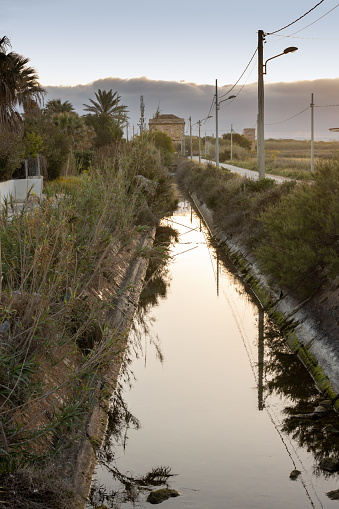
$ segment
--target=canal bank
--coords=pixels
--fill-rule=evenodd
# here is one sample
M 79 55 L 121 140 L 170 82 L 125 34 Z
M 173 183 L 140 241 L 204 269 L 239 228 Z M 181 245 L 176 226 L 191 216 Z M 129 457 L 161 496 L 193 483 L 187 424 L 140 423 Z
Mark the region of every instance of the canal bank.
M 99 454 L 88 508 L 116 508 L 149 507 L 148 496 L 150 490 L 157 490 L 160 486 L 145 484 L 144 480 L 153 469 L 160 466 L 174 474 L 166 483 L 169 488 L 179 492 L 181 496 L 163 502 L 164 507 L 174 506 L 178 509 L 214 507 L 213 508 L 283 509 L 287 507 L 330 509 L 332 502 L 327 494 L 337 486 L 337 473 L 328 474 L 319 469 L 319 462 L 326 456 L 338 456 L 338 438 L 324 430 L 338 429 L 338 415 L 329 408 L 313 420 L 306 415 L 325 402 L 306 369 L 289 349 L 274 323 L 267 315 L 223 251 L 212 242 L 204 223 L 195 212 L 188 200 L 182 200 L 176 212 L 164 221 L 179 232 L 171 247 L 171 260 L 161 279 L 154 296 L 150 290 L 141 299 L 128 342 L 124 366 L 118 382 L 119 396 L 115 395 L 111 403 L 107 433 Z
M 119 267 L 118 284 L 119 288 L 117 301 L 109 309 L 104 325 L 113 331 L 118 340 L 111 352 L 111 359 L 101 377 L 97 393 L 97 399 L 88 417 L 79 431 L 80 438 L 74 441 L 70 450 L 60 458 L 60 462 L 57 467 L 60 476 L 66 484 L 70 492 L 74 494 L 74 500 L 71 507 L 85 507 L 91 485 L 92 477 L 97 460 L 96 453 L 101 444 L 107 428 L 109 402 L 115 390 L 122 365 L 130 328 L 140 295 L 145 283 L 145 277 L 149 261 L 149 254 L 154 242 L 156 227 L 151 227 L 148 232 L 130 246 L 130 256 L 121 263 Z
M 213 212 L 194 194 L 189 193 L 198 212 L 202 217 L 211 233 L 238 269 L 245 282 L 249 284 L 263 306 L 268 315 L 273 318 L 283 333 L 290 348 L 300 359 L 307 368 L 314 379 L 320 391 L 331 400 L 333 405 L 338 412 L 339 408 L 339 352 L 338 325 L 332 310 L 338 310 L 339 294 L 339 282 L 337 281 L 323 288 L 321 292 L 302 302 L 298 300 L 292 295 L 283 293 L 280 288 L 274 287 L 262 273 L 256 259 L 244 246 L 240 237 L 233 236 L 232 238 L 225 232 L 215 226 L 213 220 Z

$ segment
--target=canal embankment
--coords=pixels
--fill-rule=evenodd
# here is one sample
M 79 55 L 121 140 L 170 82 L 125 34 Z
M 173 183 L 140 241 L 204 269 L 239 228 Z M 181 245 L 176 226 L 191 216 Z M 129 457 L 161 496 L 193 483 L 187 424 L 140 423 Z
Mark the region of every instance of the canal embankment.
M 284 185 L 286 193 L 275 186 L 271 187 L 270 195 L 261 195 L 260 182 L 252 194 L 245 190 L 253 185 L 248 180 L 237 177 L 221 182 L 216 168 L 211 168 L 209 173 L 202 169 L 191 170 L 186 167 L 179 174 L 179 179 L 183 182 L 190 193 L 198 212 L 203 218 L 211 233 L 234 263 L 242 277 L 250 286 L 267 312 L 275 321 L 283 333 L 290 348 L 302 361 L 313 377 L 318 387 L 332 402 L 335 408 L 339 409 L 339 341 L 338 334 L 339 312 L 339 285 L 338 276 L 324 277 L 327 269 L 316 267 L 312 275 L 312 270 L 305 270 L 305 279 L 319 279 L 314 285 L 307 288 L 308 280 L 305 284 L 306 292 L 296 292 L 292 285 L 284 284 L 282 280 L 278 281 L 268 269 L 264 270 L 258 253 L 257 246 L 265 236 L 260 220 L 261 214 L 268 210 L 268 205 L 260 208 L 260 204 L 273 198 L 275 206 L 291 192 L 286 186 L 290 186 L 293 193 L 293 183 Z M 224 206 L 223 215 L 233 216 L 231 220 L 223 218 L 218 203 L 222 201 L 222 193 L 229 202 Z M 333 222 L 336 229 L 336 214 L 327 218 L 328 223 Z M 285 250 L 286 257 L 293 256 L 293 251 Z M 300 287 L 305 282 L 301 274 Z M 278 258 L 282 254 L 277 251 L 274 255 Z M 298 257 L 301 253 L 296 250 L 294 256 Z M 235 202 L 234 195 L 239 196 Z M 203 187 L 206 193 L 200 192 Z
M 65 508 L 83 506 L 90 486 L 96 448 L 100 446 L 106 424 L 105 413 L 117 379 L 132 317 L 140 294 L 149 260 L 153 255 L 154 230 L 161 217 L 175 206 L 176 199 L 168 173 L 161 163 L 158 151 L 151 145 L 135 140 L 123 154 L 112 151 L 109 158 L 101 158 L 90 172 L 52 182 L 45 189 L 44 199 L 32 210 L 26 205 L 14 212 L 10 202 L 2 209 L 0 219 L 1 262 L 0 355 L 0 478 L 3 502 L 10 506 Z

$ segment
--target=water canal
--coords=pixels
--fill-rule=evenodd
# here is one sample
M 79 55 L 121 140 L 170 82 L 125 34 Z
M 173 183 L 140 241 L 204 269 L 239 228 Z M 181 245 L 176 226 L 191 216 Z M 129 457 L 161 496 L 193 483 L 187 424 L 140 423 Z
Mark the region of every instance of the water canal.
M 212 246 L 206 229 L 188 201 L 183 199 L 174 215 L 163 223 L 178 231 L 178 241 L 173 241 L 171 247 L 171 262 L 163 267 L 145 293 L 136 317 L 117 392 L 112 403 L 108 429 L 94 478 L 89 509 L 104 504 L 109 508 L 151 507 L 146 500 L 150 490 L 159 487 L 142 487 L 134 481 L 156 467 L 169 468 L 175 476 L 168 478 L 168 486 L 180 492 L 180 496 L 163 501 L 162 507 L 180 509 L 239 509 L 334 508 L 339 502 L 331 500 L 326 493 L 338 488 L 338 474 L 329 474 L 317 467 L 322 456 L 338 454 L 338 437 L 327 432 L 329 425 L 339 428 L 338 417 L 331 409 L 316 420 L 305 418 L 323 399 L 305 369 L 285 345 L 283 338 L 219 250 Z M 289 474 L 297 468 L 301 474 L 293 481 Z

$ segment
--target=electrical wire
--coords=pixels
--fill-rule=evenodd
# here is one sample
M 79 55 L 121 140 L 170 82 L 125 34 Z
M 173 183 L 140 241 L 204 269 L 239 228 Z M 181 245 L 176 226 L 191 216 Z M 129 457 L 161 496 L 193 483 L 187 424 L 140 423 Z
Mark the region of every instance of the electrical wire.
M 329 14 L 339 6 L 339 4 L 338 4 L 335 6 L 320 17 L 314 21 L 303 28 L 297 31 L 292 34 L 284 36 L 285 35 L 281 35 L 280 37 L 285 38 L 292 37 L 296 34 L 299 33 L 308 28 Z M 275 35 L 275 33 L 270 33 L 272 34 L 266 34 L 269 35 Z
M 228 91 L 223 94 L 218 97 L 221 98 L 230 93 L 235 87 L 239 82 L 247 70 L 252 61 L 256 54 L 258 50 L 258 48 L 256 48 L 256 49 L 247 65 L 245 69 L 238 80 L 237 81 Z
M 257 60 L 258 61 L 257 59 L 252 69 L 243 85 L 242 85 L 240 89 L 236 94 L 234 99 L 229 102 L 227 102 L 226 106 L 229 106 L 231 102 L 232 103 L 235 98 L 237 98 L 244 88 L 252 73 L 257 64 Z
M 272 32 L 265 34 L 268 35 L 272 35 L 277 33 L 291 26 L 303 18 L 311 12 L 317 7 L 325 1 L 323 0 L 322 0 L 315 5 L 315 6 L 298 18 L 292 22 L 285 26 L 279 29 Z
M 308 107 L 304 109 L 298 113 L 284 120 L 278 122 L 272 123 L 265 123 L 265 125 L 275 125 L 286 122 L 300 115 L 309 109 L 310 109 L 310 106 L 308 106 Z

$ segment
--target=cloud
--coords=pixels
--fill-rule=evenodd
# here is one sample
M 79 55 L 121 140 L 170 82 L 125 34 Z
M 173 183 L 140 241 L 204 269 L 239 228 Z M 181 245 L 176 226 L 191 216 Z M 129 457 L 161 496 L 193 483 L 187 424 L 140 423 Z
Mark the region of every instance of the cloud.
M 193 83 L 169 81 L 154 81 L 144 77 L 130 79 L 112 78 L 104 78 L 85 85 L 69 86 L 45 86 L 47 93 L 46 100 L 59 98 L 63 101 L 69 100 L 80 115 L 84 114 L 83 104 L 88 103 L 90 98 L 94 99 L 94 93 L 99 89 L 117 91 L 121 97 L 121 102 L 128 106 L 131 132 L 133 124 L 136 132 L 140 116 L 140 95 L 144 97 L 146 122 L 152 117 L 159 106 L 161 113 L 170 113 L 185 118 L 188 134 L 189 117 L 192 117 L 193 132 L 197 133 L 197 122 L 210 114 L 214 117 L 202 126 L 201 134 L 215 134 L 215 108 L 212 104 L 216 88 L 212 85 L 200 85 Z M 332 127 L 339 127 L 339 106 L 331 106 L 339 104 L 339 78 L 337 79 L 323 79 L 308 81 L 269 83 L 265 84 L 265 138 L 293 138 L 310 139 L 311 121 L 311 112 L 309 107 L 311 102 L 311 92 L 314 96 L 315 139 L 326 140 L 338 137 L 328 129 Z M 225 99 L 231 94 L 238 95 L 235 100 L 222 102 L 219 111 L 219 133 L 229 132 L 232 123 L 234 131 L 241 133 L 245 127 L 256 127 L 257 107 L 257 84 L 253 83 L 231 90 L 231 85 L 224 85 L 218 89 L 219 99 Z

